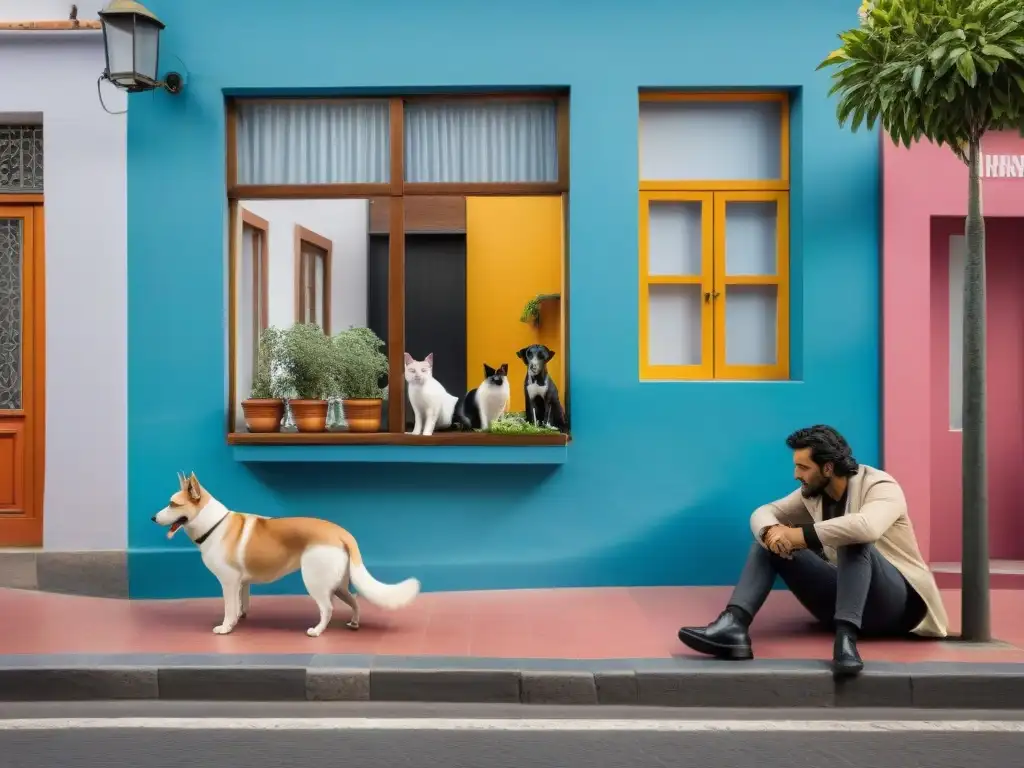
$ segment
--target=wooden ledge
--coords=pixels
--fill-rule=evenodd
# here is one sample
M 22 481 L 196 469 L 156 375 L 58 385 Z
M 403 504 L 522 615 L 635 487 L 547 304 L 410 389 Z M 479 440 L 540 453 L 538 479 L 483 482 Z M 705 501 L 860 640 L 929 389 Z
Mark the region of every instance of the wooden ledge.
M 320 433 L 279 432 L 275 433 L 259 433 L 237 432 L 228 434 L 227 440 L 230 445 L 296 445 L 309 446 L 313 445 L 420 446 L 502 446 L 511 447 L 566 446 L 570 436 L 562 434 L 505 435 L 476 432 L 444 432 L 426 436 L 420 436 L 401 433 L 354 433 L 342 431 Z

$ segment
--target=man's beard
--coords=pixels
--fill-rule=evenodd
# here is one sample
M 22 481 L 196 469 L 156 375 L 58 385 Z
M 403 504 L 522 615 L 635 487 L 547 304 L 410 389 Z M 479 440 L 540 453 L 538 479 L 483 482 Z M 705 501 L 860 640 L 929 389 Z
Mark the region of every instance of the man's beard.
M 815 498 L 821 495 L 829 484 L 829 479 L 822 476 L 815 484 L 807 484 L 801 483 L 801 492 L 804 498 Z

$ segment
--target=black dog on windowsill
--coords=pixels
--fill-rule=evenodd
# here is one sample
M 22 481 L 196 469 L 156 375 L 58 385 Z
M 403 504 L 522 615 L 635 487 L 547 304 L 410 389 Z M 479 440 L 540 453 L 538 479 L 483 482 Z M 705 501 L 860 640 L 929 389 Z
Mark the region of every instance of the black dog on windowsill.
M 563 433 L 568 431 L 564 409 L 561 403 L 557 386 L 547 371 L 547 363 L 553 358 L 555 353 L 543 344 L 533 344 L 518 351 L 516 356 L 523 361 L 527 368 L 524 384 L 525 402 L 525 419 L 534 425 L 552 427 Z

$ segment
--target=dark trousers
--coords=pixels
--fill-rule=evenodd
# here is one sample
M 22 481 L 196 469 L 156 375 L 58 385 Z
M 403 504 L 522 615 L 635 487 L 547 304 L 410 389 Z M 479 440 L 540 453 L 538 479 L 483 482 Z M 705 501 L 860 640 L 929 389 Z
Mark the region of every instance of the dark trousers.
M 790 559 L 780 557 L 755 542 L 751 549 L 741 576 L 728 604 L 755 616 L 769 595 L 776 577 L 780 577 L 800 603 L 820 622 L 831 627 L 838 621 L 848 622 L 866 635 L 890 636 L 908 634 L 925 616 L 925 604 L 898 570 L 870 544 L 848 545 L 837 549 L 838 564 L 834 565 L 810 550 L 797 550 Z

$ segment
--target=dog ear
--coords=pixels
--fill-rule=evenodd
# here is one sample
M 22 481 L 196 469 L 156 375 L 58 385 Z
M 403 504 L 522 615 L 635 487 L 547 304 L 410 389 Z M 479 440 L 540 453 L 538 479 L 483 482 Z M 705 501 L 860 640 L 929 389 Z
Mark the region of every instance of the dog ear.
M 186 476 L 183 472 L 180 471 L 177 473 L 179 482 L 179 490 L 182 491 L 186 490 L 188 480 Z
M 516 356 L 525 363 L 527 359 L 526 355 L 529 347 L 525 347 L 516 352 Z
M 404 364 L 407 366 L 413 363 L 415 361 L 414 360 L 411 355 L 407 352 L 405 352 L 404 355 Z
M 487 364 L 485 362 L 483 366 L 484 367 L 485 377 L 490 377 L 494 375 L 496 371 Z
M 433 364 L 433 357 L 432 352 L 427 354 L 425 358 L 425 362 L 432 368 Z
M 198 480 L 194 472 L 192 472 L 187 481 L 187 489 L 190 500 L 195 503 L 199 502 L 201 498 L 201 488 Z
M 542 348 L 546 356 L 546 360 L 551 360 L 555 356 L 555 352 L 549 348 L 545 345 L 542 345 Z

